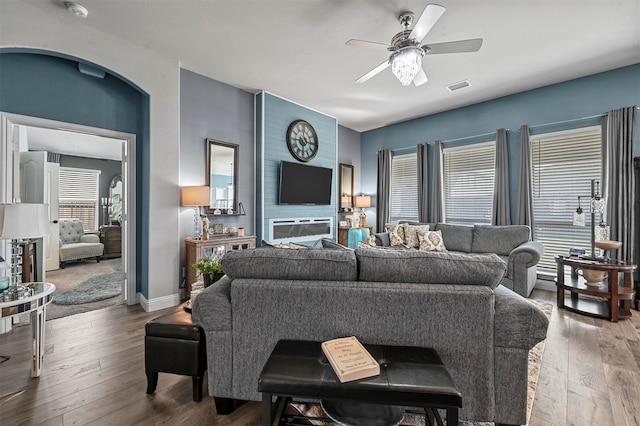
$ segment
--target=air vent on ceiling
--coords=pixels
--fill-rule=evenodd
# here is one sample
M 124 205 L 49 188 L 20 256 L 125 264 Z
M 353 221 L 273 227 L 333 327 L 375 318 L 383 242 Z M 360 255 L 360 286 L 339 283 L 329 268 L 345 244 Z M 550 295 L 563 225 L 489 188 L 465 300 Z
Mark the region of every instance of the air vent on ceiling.
M 450 84 L 446 86 L 445 87 L 451 92 L 471 86 L 468 80 L 464 80 L 462 81 Z

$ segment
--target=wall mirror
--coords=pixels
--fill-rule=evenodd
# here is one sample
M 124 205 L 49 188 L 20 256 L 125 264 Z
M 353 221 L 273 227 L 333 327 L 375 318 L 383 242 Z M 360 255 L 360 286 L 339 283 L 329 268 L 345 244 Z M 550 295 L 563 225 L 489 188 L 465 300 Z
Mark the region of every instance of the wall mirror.
M 112 202 L 110 213 L 110 224 L 121 224 L 122 215 L 123 209 L 123 187 L 121 175 L 116 175 L 111 181 L 109 188 L 109 195 Z
M 340 191 L 338 203 L 340 212 L 347 212 L 352 211 L 353 207 L 354 183 L 354 167 L 355 166 L 341 163 L 339 165 L 339 176 L 340 184 L 339 182 Z
M 205 206 L 205 212 L 211 214 L 231 214 L 238 213 L 237 206 L 237 185 L 238 155 L 239 145 L 208 139 L 206 139 L 206 184 L 210 189 L 210 197 L 209 206 Z

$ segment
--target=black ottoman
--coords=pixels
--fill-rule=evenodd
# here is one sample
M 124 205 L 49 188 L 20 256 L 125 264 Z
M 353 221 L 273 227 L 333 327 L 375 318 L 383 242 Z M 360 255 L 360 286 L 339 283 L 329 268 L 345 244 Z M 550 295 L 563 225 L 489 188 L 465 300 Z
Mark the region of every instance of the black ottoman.
M 158 378 L 158 372 L 178 374 L 192 377 L 193 385 L 193 401 L 201 401 L 204 374 L 207 368 L 205 336 L 203 330 L 197 325 L 192 322 L 191 314 L 180 308 L 175 311 L 148 321 L 145 326 L 145 367 L 147 379 L 147 394 L 152 394 L 156 389 Z

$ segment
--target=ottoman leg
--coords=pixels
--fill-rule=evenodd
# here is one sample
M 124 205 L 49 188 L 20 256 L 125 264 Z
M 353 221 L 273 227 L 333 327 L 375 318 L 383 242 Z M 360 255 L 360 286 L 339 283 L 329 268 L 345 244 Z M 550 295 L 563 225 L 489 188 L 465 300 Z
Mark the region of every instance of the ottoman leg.
M 193 400 L 193 401 L 197 402 L 201 401 L 202 397 L 203 380 L 203 376 L 192 377 Z
M 146 393 L 151 394 L 155 392 L 157 386 L 158 376 L 158 372 L 154 372 L 149 370 L 146 370 L 147 382 L 147 389 Z

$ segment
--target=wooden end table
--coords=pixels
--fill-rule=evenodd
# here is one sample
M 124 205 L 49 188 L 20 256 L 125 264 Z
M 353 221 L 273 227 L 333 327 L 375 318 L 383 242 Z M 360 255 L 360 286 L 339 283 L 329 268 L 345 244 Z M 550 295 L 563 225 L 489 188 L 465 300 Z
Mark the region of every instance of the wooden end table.
M 633 273 L 637 267 L 633 263 L 611 259 L 608 263 L 565 256 L 557 255 L 555 259 L 557 266 L 556 284 L 557 288 L 557 306 L 581 314 L 598 318 L 608 319 L 612 322 L 631 317 L 631 302 L 636 294 L 633 288 Z M 608 272 L 607 278 L 598 285 L 587 285 L 585 280 L 577 274 L 576 269 L 588 269 Z M 622 287 L 619 278 L 621 273 L 623 276 Z M 569 298 L 564 292 L 569 291 Z M 580 297 L 580 295 L 592 297 Z

